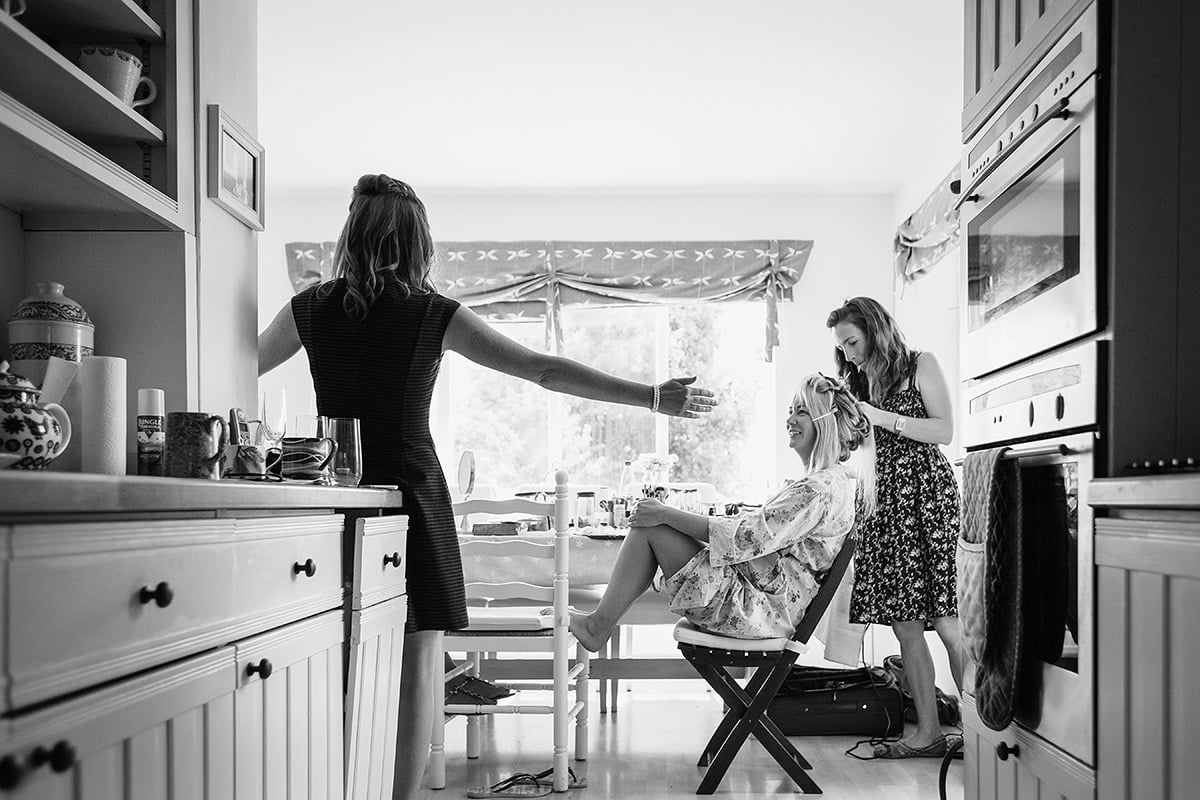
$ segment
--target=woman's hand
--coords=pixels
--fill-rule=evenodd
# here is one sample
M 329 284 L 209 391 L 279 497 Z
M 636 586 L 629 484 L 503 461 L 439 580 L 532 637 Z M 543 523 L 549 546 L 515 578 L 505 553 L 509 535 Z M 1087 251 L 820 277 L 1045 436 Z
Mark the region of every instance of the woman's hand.
M 880 409 L 865 401 L 859 401 L 858 405 L 860 409 L 872 426 L 891 427 L 884 416 L 888 414 Z
M 631 527 L 650 527 L 655 525 L 668 524 L 667 519 L 672 508 L 657 500 L 646 498 L 639 501 L 629 521 Z
M 697 378 L 693 377 L 671 378 L 659 386 L 659 403 L 658 412 L 670 416 L 697 418 L 700 414 L 709 412 L 718 404 L 711 391 L 691 386 Z

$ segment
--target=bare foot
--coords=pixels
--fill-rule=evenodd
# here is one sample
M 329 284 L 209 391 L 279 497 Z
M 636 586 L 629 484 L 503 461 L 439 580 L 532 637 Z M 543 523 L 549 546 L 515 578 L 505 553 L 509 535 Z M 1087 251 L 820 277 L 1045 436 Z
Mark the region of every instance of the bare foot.
M 569 629 L 576 639 L 587 650 L 593 653 L 599 652 L 609 637 L 594 629 L 591 614 L 571 613 L 569 621 Z

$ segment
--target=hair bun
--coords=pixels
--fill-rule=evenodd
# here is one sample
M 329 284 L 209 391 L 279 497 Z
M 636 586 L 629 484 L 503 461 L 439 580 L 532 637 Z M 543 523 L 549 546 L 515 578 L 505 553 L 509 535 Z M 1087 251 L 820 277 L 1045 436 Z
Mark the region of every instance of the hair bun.
M 390 194 L 398 194 L 402 196 L 413 196 L 413 190 L 405 183 L 395 179 L 383 173 L 362 175 L 356 184 L 354 191 L 355 196 L 378 196 Z

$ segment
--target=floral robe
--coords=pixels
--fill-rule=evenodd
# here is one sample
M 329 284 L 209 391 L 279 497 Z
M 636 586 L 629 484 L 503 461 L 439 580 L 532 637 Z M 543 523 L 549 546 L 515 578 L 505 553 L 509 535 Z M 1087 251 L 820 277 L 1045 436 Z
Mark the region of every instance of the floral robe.
M 819 588 L 819 580 L 829 568 L 855 523 L 856 480 L 854 470 L 843 464 L 811 474 L 779 491 L 760 510 L 729 518 L 709 519 L 709 544 L 662 584 L 672 610 L 712 633 L 741 638 L 790 637 Z

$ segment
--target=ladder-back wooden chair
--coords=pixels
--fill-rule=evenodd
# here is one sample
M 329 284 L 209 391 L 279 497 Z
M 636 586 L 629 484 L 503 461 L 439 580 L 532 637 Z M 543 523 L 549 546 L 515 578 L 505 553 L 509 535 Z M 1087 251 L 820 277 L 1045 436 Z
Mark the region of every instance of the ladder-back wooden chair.
M 683 655 L 722 698 L 729 709 L 699 757 L 698 765 L 708 767 L 696 794 L 713 794 L 736 754 L 752 733 L 805 793 L 821 793 L 820 788 L 807 773 L 812 767 L 767 715 L 767 709 L 825 613 L 847 569 L 855 547 L 853 532 L 845 538 L 844 543 L 791 638 L 749 639 L 732 638 L 704 632 L 683 618 L 677 623 L 674 634 Z M 756 667 L 744 688 L 725 670 L 730 667 Z
M 530 582 L 467 583 L 469 629 L 445 633 L 444 652 L 468 654 L 467 661 L 446 673 L 446 682 L 465 674 L 477 674 L 482 653 L 552 653 L 552 705 L 521 705 L 513 697 L 493 704 L 445 704 L 443 686 L 436 687 L 434 719 L 446 722 L 459 715 L 468 717 L 467 754 L 470 759 L 479 756 L 479 717 L 490 714 L 545 714 L 553 719 L 553 790 L 559 793 L 568 789 L 567 738 L 571 719 L 576 723 L 575 760 L 587 759 L 588 652 L 575 641 L 568 628 L 569 558 L 568 544 L 570 511 L 567 472 L 559 470 L 556 475 L 555 499 L 551 504 L 519 498 L 470 500 L 454 504 L 454 514 L 520 514 L 553 518 L 553 543 L 528 542 L 505 536 L 481 537 L 461 542 L 462 559 L 520 556 L 547 560 L 546 569 L 530 576 Z M 435 724 L 431 743 L 430 778 L 432 789 L 445 787 L 445 724 Z M 471 600 L 517 599 L 528 601 L 530 605 L 491 607 L 470 604 Z M 503 682 L 510 689 L 546 689 L 544 682 Z M 569 662 L 570 646 L 576 645 L 576 663 Z M 572 704 L 568 691 L 573 687 L 575 699 Z

